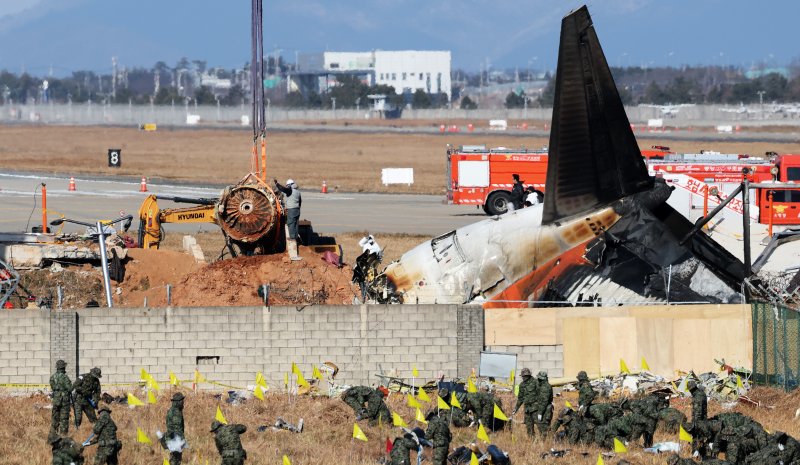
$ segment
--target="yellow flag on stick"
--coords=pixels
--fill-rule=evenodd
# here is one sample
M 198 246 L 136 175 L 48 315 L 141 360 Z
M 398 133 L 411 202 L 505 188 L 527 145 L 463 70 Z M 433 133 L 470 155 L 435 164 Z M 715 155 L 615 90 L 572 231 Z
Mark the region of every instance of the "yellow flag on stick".
M 617 453 L 627 453 L 628 451 L 627 447 L 617 438 L 615 436 L 614 441 L 614 452 Z
M 441 397 L 437 396 L 437 405 L 439 409 L 444 410 L 448 410 L 451 408 L 450 407 Z
M 289 378 L 288 373 L 284 373 L 284 384 L 287 390 L 288 390 Z
M 296 364 L 293 361 L 292 366 L 292 373 L 296 375 L 297 379 L 298 385 L 306 387 L 310 385 L 309 384 L 304 377 L 302 373 Z
M 283 455 L 283 465 L 291 465 L 291 462 L 289 458 L 285 455 Z
M 418 395 L 417 396 L 420 401 L 422 401 L 430 403 L 431 401 L 428 395 L 424 389 L 420 388 L 418 391 Z
M 412 368 L 412 376 L 415 378 L 419 377 L 419 373 L 415 365 Z
M 641 369 L 644 371 L 650 371 L 650 369 L 649 365 L 644 357 L 642 357 L 641 362 Z
M 626 362 L 622 359 L 620 359 L 620 373 L 629 374 L 630 374 L 630 371 L 627 366 Z
M 684 429 L 682 425 L 680 425 L 679 434 L 679 439 L 680 441 L 691 442 L 693 441 L 693 436 L 690 434 Z
M 736 377 L 736 381 L 737 389 L 744 389 L 743 383 L 739 374 Z
M 407 404 L 409 407 L 416 408 L 420 408 L 420 406 L 419 402 L 415 399 L 411 393 L 407 394 Z
M 507 417 L 504 413 L 498 406 L 497 404 L 494 404 L 494 409 L 493 414 L 494 418 L 495 418 L 502 421 L 508 421 Z
M 416 421 L 420 422 L 421 423 L 425 424 L 429 423 L 425 420 L 425 418 L 420 409 L 421 408 L 416 408 L 416 413 L 415 417 Z
M 488 444 L 492 443 L 491 442 L 487 433 L 483 426 L 483 424 L 480 424 L 477 434 L 477 439 L 481 440 L 487 443 Z
M 322 381 L 323 377 L 321 373 L 318 368 L 314 364 L 312 371 L 312 378 Z
M 462 407 L 455 394 L 455 392 L 452 392 L 451 394 L 451 398 L 450 405 L 453 407 L 457 408 L 462 409 Z
M 164 458 L 164 461 L 162 465 L 170 465 L 169 460 L 166 458 Z
M 206 382 L 206 380 L 204 376 L 198 371 L 200 370 L 195 370 L 194 377 L 194 382 L 197 383 L 201 383 Z
M 302 373 L 299 368 L 296 364 L 295 362 L 292 362 L 291 368 L 291 372 L 296 375 L 301 376 L 302 376 Z
M 128 392 L 127 397 L 127 402 L 130 407 L 141 406 L 145 405 L 144 402 L 143 402 L 134 395 Z
M 597 465 L 605 465 L 604 462 L 603 457 L 602 459 L 602 454 L 598 454 L 598 458 L 596 464 Z
M 148 437 L 144 431 L 137 427 L 137 442 L 139 443 L 148 444 L 152 444 L 152 442 L 149 437 Z
M 260 400 L 264 401 L 264 392 L 261 385 L 256 385 L 254 388 L 254 397 L 258 398 Z
M 471 377 L 469 378 L 468 379 L 467 392 L 470 393 L 476 393 L 479 391 L 478 390 Z
M 368 439 L 357 423 L 354 423 L 353 432 L 353 438 L 356 439 L 366 442 L 368 441 Z
M 149 382 L 150 379 L 152 379 L 152 376 L 148 373 L 146 369 L 142 368 L 141 367 L 140 376 L 140 380 L 144 381 L 145 383 Z
M 153 391 L 148 391 L 147 396 L 149 405 L 150 404 L 156 404 L 157 402 L 157 400 Z
M 257 372 L 256 378 L 255 382 L 256 386 L 262 386 L 266 387 L 267 386 L 266 381 L 262 373 L 261 372 Z
M 509 384 L 513 386 L 515 381 L 515 371 L 513 368 L 510 372 L 509 380 Z
M 215 417 L 216 420 L 223 424 L 228 424 L 228 423 L 222 412 L 220 407 L 218 406 Z
M 170 384 L 174 386 L 178 386 L 179 385 L 179 381 L 175 374 L 171 371 L 169 373 Z
M 479 465 L 479 460 L 475 453 L 473 451 L 471 454 L 470 465 Z
M 407 423 L 406 423 L 400 415 L 395 412 L 392 412 L 392 418 L 393 424 L 394 426 L 403 427 L 408 427 Z
M 569 401 L 565 401 L 565 406 L 568 408 L 572 409 L 573 407 L 573 406 Z

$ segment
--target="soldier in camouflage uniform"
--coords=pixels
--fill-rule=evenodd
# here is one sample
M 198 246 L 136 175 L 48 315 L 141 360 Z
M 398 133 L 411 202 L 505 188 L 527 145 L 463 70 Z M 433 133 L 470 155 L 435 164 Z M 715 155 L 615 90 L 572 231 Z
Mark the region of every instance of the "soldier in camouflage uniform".
M 589 381 L 588 376 L 585 371 L 580 371 L 577 375 L 579 395 L 578 400 L 578 411 L 581 415 L 585 415 L 590 407 L 591 407 L 596 396 L 596 394 Z
M 62 437 L 55 431 L 51 430 L 48 437 L 48 441 L 52 447 L 53 457 L 52 465 L 83 465 L 84 461 L 82 454 L 84 448 L 70 437 Z
M 654 394 L 631 402 L 630 405 L 631 414 L 626 416 L 627 420 L 631 425 L 631 433 L 628 440 L 635 441 L 643 436 L 643 441 L 644 447 L 652 447 L 653 440 L 659 417 L 659 411 L 669 403 L 665 399 Z
M 534 400 L 537 389 L 537 381 L 532 377 L 531 372 L 528 368 L 523 368 L 520 373 L 523 380 L 519 386 L 517 401 L 513 413 L 515 415 L 520 408 L 524 403 L 525 408 L 524 413 L 524 422 L 526 426 L 528 436 L 533 437 L 535 433 L 535 404 Z
M 366 419 L 370 420 L 370 425 L 375 426 L 380 422 L 383 424 L 391 423 L 391 413 L 383 400 L 388 391 L 385 387 L 379 385 L 379 388 L 374 390 L 369 396 L 367 400 L 367 408 L 363 413 L 356 416 L 356 420 Z
M 570 444 L 574 445 L 580 442 L 586 444 L 592 441 L 593 437 L 588 427 L 588 423 L 579 416 L 579 414 L 569 407 L 565 407 L 559 414 L 552 427 L 553 432 L 556 433 L 556 439 L 559 440 L 567 439 Z M 558 430 L 563 426 L 563 431 Z
M 677 434 L 679 431 L 679 427 L 687 422 L 687 417 L 680 411 L 671 407 L 660 409 L 659 414 L 659 424 L 663 426 L 664 431 L 671 434 Z
M 541 435 L 546 435 L 549 431 L 553 413 L 553 391 L 552 387 L 549 383 L 546 371 L 540 371 L 537 376 L 536 393 L 534 397 L 534 412 L 535 416 L 534 420 Z
M 705 389 L 701 386 L 698 386 L 695 381 L 688 381 L 687 387 L 692 397 L 692 423 L 696 423 L 700 421 L 707 421 L 707 397 L 705 393 Z
M 588 410 L 588 415 L 584 416 L 597 427 L 607 424 L 611 419 L 623 416 L 624 412 L 624 408 L 628 402 L 628 399 L 623 399 L 618 403 L 611 403 L 613 402 L 593 404 Z
M 397 437 L 392 444 L 392 448 L 389 457 L 389 465 L 411 465 L 410 455 L 412 450 L 417 451 L 421 454 L 421 448 L 410 434 L 406 434 L 402 437 Z
M 356 415 L 362 413 L 365 408 L 365 404 L 370 395 L 375 390 L 367 386 L 353 386 L 342 393 L 341 397 L 344 402 L 353 409 Z
M 75 382 L 73 386 L 75 393 L 74 405 L 75 415 L 74 419 L 76 428 L 80 427 L 84 413 L 91 423 L 95 423 L 97 420 L 95 410 L 100 401 L 101 385 L 99 380 L 102 376 L 100 368 L 94 367 L 86 374 L 80 376 Z
M 441 416 L 446 415 L 445 411 L 440 411 L 438 415 L 434 410 L 426 419 L 429 422 L 426 436 L 432 443 L 433 450 L 432 453 L 432 463 L 435 465 L 447 465 L 447 458 L 449 450 L 449 446 L 452 440 L 452 434 L 449 427 L 448 421 Z
M 160 443 L 164 449 L 170 449 L 170 455 L 169 461 L 170 465 L 180 465 L 182 461 L 182 453 L 185 443 L 184 421 L 183 412 L 184 402 L 185 396 L 179 392 L 172 396 L 172 404 L 166 415 L 166 432 L 160 439 Z M 168 441 L 172 446 L 171 450 Z
M 451 395 L 447 389 L 442 389 L 440 392 L 440 396 L 447 404 L 451 406 L 450 415 L 450 422 L 457 427 L 468 427 L 471 423 L 470 419 L 465 410 L 467 402 L 466 394 L 463 392 L 455 392 L 456 399 L 463 408 L 453 407 L 451 404 Z
M 89 445 L 97 444 L 98 446 L 94 461 L 94 465 L 118 465 L 118 454 L 123 445 L 117 438 L 117 427 L 110 415 L 111 411 L 108 406 L 103 406 L 98 410 L 99 416 L 93 427 L 93 437 Z
M 689 458 L 681 458 L 678 454 L 674 453 L 667 458 L 667 465 L 695 465 L 698 463 L 693 460 Z
M 749 465 L 768 465 L 795 464 L 800 458 L 800 443 L 790 436 L 783 432 L 777 432 L 769 437 L 767 445 L 759 450 L 747 456 L 745 463 Z
M 709 433 L 710 438 L 708 442 L 710 443 L 709 454 L 711 458 L 716 458 L 720 452 L 727 452 L 730 442 L 737 442 L 737 429 L 748 424 L 754 424 L 763 432 L 762 426 L 747 416 L 737 412 L 726 412 L 717 415 L 709 419 L 706 423 Z M 739 449 L 735 445 L 732 450 Z
M 595 431 L 595 441 L 600 447 L 613 448 L 614 444 L 613 439 L 617 438 L 623 441 L 627 440 L 630 436 L 633 428 L 629 415 L 612 418 L 607 424 L 597 427 Z
M 221 465 L 243 465 L 247 457 L 247 453 L 243 448 L 241 442 L 240 435 L 246 432 L 246 426 L 239 424 L 235 424 L 225 425 L 215 419 L 211 425 L 211 432 L 215 433 L 215 444 L 222 459 Z
M 472 410 L 475 416 L 475 419 L 480 421 L 486 428 L 493 431 L 500 430 L 504 427 L 505 422 L 494 418 L 494 405 L 496 404 L 502 409 L 502 404 L 500 400 L 496 398 L 493 394 L 486 392 L 477 392 L 475 393 L 467 393 L 467 403 L 470 405 L 464 407 Z
M 50 384 L 53 394 L 51 421 L 51 429 L 63 435 L 68 433 L 71 404 L 70 394 L 72 390 L 72 383 L 65 371 L 67 363 L 59 359 L 56 363 L 56 373 L 51 376 L 50 380 Z

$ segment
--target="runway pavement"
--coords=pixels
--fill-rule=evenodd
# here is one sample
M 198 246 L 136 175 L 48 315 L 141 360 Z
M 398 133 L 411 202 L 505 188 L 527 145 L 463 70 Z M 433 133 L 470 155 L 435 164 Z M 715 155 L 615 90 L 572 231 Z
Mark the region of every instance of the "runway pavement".
M 220 189 L 215 187 L 159 184 L 148 184 L 148 193 L 139 192 L 140 183 L 88 176 L 76 178 L 77 192 L 68 191 L 69 177 L 11 173 L 0 173 L 0 232 L 21 232 L 41 224 L 41 183 L 46 183 L 48 217 L 53 220 L 63 213 L 66 217 L 90 222 L 102 219 L 110 219 L 129 213 L 136 217 L 141 202 L 149 194 L 189 197 L 218 197 Z M 315 230 L 324 233 L 335 233 L 353 231 L 368 231 L 372 233 L 404 233 L 428 235 L 432 237 L 485 218 L 484 212 L 473 207 L 442 204 L 443 196 L 394 194 L 333 193 L 325 194 L 303 190 L 303 204 L 301 218 L 311 220 Z M 217 230 L 215 226 L 209 224 L 177 225 L 165 225 L 166 231 L 195 232 L 201 230 Z M 185 207 L 191 205 L 160 201 L 161 208 Z M 65 226 L 65 231 L 77 230 L 72 226 Z M 131 229 L 139 227 L 136 219 Z

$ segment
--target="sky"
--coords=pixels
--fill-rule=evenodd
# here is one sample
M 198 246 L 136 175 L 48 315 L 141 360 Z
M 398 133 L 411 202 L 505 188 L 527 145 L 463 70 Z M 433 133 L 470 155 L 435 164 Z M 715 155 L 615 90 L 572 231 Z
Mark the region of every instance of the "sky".
M 279 49 L 286 60 L 293 62 L 295 54 L 334 51 L 403 50 L 452 50 L 452 68 L 476 71 L 487 64 L 491 69 L 548 70 L 555 69 L 561 17 L 584 3 L 553 0 L 264 0 L 264 48 L 268 51 Z M 204 60 L 210 65 L 231 69 L 241 67 L 250 57 L 250 2 L 246 0 L 0 0 L 0 69 L 44 75 L 52 68 L 54 75 L 67 75 L 79 69 L 110 73 L 112 55 L 117 57 L 121 67 L 150 67 L 159 60 L 173 66 L 181 57 Z M 800 0 L 596 0 L 587 4 L 609 63 L 613 66 L 733 65 L 746 68 L 761 63 L 782 67 L 800 55 L 795 27 L 800 14 Z

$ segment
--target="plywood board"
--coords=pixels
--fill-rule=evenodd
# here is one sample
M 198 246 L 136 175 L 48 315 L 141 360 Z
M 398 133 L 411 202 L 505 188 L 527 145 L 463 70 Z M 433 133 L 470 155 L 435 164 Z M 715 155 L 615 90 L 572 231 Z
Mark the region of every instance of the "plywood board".
M 735 366 L 752 367 L 752 327 L 749 321 L 738 319 L 731 319 L 727 320 L 714 320 L 710 326 L 709 365 L 704 371 L 716 371 L 720 368 L 714 363 L 713 359 L 725 359 L 726 363 Z
M 563 321 L 563 336 L 564 372 L 565 376 L 573 376 L 579 371 L 584 370 L 592 376 L 597 376 L 600 369 L 600 339 L 599 320 L 595 318 L 572 318 Z
M 625 360 L 629 367 L 633 370 L 637 365 L 638 352 L 637 348 L 636 323 L 636 318 L 625 317 L 621 318 L 599 318 L 600 346 L 600 364 L 602 374 L 615 374 L 620 372 L 620 359 Z
M 485 309 L 485 345 L 557 345 L 557 334 L 555 324 L 557 309 Z
M 710 333 L 710 329 L 712 324 L 712 320 L 693 319 L 678 319 L 673 321 L 674 368 L 679 370 L 688 371 L 693 370 L 699 373 L 709 364 L 706 362 L 712 355 Z
M 649 318 L 636 318 L 636 326 L 638 353 L 636 363 L 637 367 L 641 369 L 641 360 L 643 356 L 650 368 L 650 372 L 662 376 L 668 377 L 672 375 L 674 370 L 673 345 L 673 320 L 664 318 L 655 319 Z M 629 366 L 633 371 L 633 366 Z

